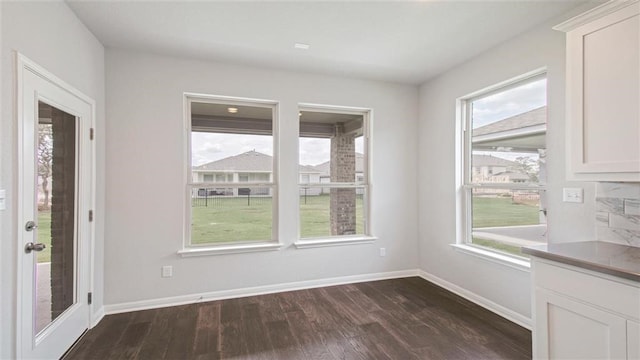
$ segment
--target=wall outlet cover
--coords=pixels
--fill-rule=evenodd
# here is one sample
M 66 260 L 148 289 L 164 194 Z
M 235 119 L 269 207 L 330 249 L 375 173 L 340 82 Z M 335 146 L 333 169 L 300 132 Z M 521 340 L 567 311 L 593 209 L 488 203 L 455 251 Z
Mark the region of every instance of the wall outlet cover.
M 172 277 L 172 266 L 163 266 L 161 276 L 164 278 Z

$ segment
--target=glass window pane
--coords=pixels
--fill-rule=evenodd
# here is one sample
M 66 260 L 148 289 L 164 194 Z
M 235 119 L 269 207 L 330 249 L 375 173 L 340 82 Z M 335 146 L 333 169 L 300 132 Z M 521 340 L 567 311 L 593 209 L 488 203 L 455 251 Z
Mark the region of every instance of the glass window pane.
M 300 138 L 299 142 L 300 162 L 299 172 L 301 180 L 305 175 L 309 177 L 309 183 L 339 182 L 356 182 L 359 177 L 364 179 L 364 158 L 365 148 L 363 139 L 364 117 L 360 114 L 350 114 L 328 113 L 302 110 L 300 114 Z
M 345 187 L 319 186 L 315 184 L 359 183 L 365 185 L 367 177 L 365 172 L 366 144 L 364 140 L 365 115 L 305 110 L 299 112 L 300 126 L 299 149 L 300 163 L 299 170 L 300 192 L 300 238 L 325 238 L 343 236 L 366 235 L 366 220 L 365 215 L 366 202 L 365 187 Z
M 325 237 L 336 236 L 365 235 L 365 217 L 366 197 L 364 188 L 338 188 L 306 187 L 302 186 L 300 190 L 300 232 L 301 238 Z
M 524 257 L 520 250 L 522 246 L 546 243 L 546 193 L 544 189 L 546 178 L 547 80 L 541 75 L 477 97 L 468 101 L 468 120 L 471 130 L 466 147 L 470 153 L 466 179 L 467 185 L 485 184 L 481 187 L 473 187 L 470 196 L 472 217 L 465 223 L 470 234 L 465 241 L 497 251 Z
M 472 152 L 470 181 L 474 183 L 546 183 L 545 165 L 547 112 L 546 107 L 546 79 L 535 80 L 476 100 L 471 101 L 471 115 L 472 129 L 471 148 Z
M 191 245 L 213 244 L 234 242 L 271 241 L 273 224 L 272 187 L 239 186 L 240 183 L 273 183 L 273 111 L 272 107 L 199 102 L 193 102 L 191 108 L 191 183 L 215 182 L 229 184 L 229 186 L 203 187 L 193 186 L 190 193 L 191 209 Z
M 523 256 L 520 250 L 520 246 L 536 245 L 546 243 L 546 215 L 544 209 L 546 191 L 540 190 L 512 190 L 493 188 L 474 188 L 472 192 L 472 243 L 512 254 Z
M 36 233 L 38 242 L 46 246 L 43 251 L 38 252 L 35 270 L 36 286 L 35 290 L 34 323 L 36 333 L 40 332 L 77 302 L 76 256 L 77 256 L 76 188 L 78 139 L 77 117 L 39 101 L 37 162 L 38 178 L 37 194 L 38 226 Z
M 202 188 L 192 188 L 191 195 L 191 244 L 196 245 L 216 243 L 262 241 L 269 241 L 272 237 L 272 189 L 268 187 L 212 187 Z

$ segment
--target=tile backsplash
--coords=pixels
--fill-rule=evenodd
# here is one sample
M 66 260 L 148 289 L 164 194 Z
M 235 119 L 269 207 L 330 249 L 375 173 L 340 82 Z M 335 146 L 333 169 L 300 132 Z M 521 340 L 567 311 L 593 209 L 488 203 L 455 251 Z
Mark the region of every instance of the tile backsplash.
M 596 185 L 596 223 L 597 237 L 599 240 L 640 247 L 640 183 L 613 183 L 603 182 Z

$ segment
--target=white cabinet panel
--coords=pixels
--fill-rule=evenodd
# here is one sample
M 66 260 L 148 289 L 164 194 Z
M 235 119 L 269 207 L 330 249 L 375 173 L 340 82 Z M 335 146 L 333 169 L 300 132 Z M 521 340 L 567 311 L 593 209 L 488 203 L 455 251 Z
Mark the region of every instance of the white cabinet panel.
M 624 2 L 610 2 L 556 27 L 567 32 L 567 149 L 568 179 L 575 180 L 616 181 L 640 181 L 640 4 L 635 0 Z
M 536 311 L 540 316 L 536 325 L 547 331 L 537 334 L 539 350 L 537 354 L 540 358 L 559 359 L 626 359 L 627 351 L 626 326 L 626 319 L 553 293 L 542 290 L 538 290 L 536 301 Z
M 616 23 L 582 35 L 584 55 L 583 82 L 583 161 L 587 171 L 589 166 L 594 167 L 609 164 L 611 170 L 630 170 L 638 171 L 637 165 L 640 157 L 640 103 L 638 99 L 640 79 L 639 55 L 640 51 L 639 17 L 637 14 Z
M 627 323 L 627 355 L 629 360 L 640 360 L 640 323 L 633 321 L 629 320 Z
M 604 274 L 557 262 L 532 256 L 533 302 L 532 306 L 533 334 L 533 358 L 538 359 L 631 359 L 640 360 L 640 282 Z

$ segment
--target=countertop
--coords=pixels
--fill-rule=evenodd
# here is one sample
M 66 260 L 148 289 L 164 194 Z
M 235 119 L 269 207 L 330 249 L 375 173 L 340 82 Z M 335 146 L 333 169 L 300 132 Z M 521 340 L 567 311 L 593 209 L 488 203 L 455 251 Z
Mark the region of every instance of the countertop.
M 640 247 L 635 247 L 618 244 L 599 241 L 587 241 L 581 242 L 539 245 L 523 247 L 521 252 L 534 256 L 567 264 L 586 269 L 640 282 Z

